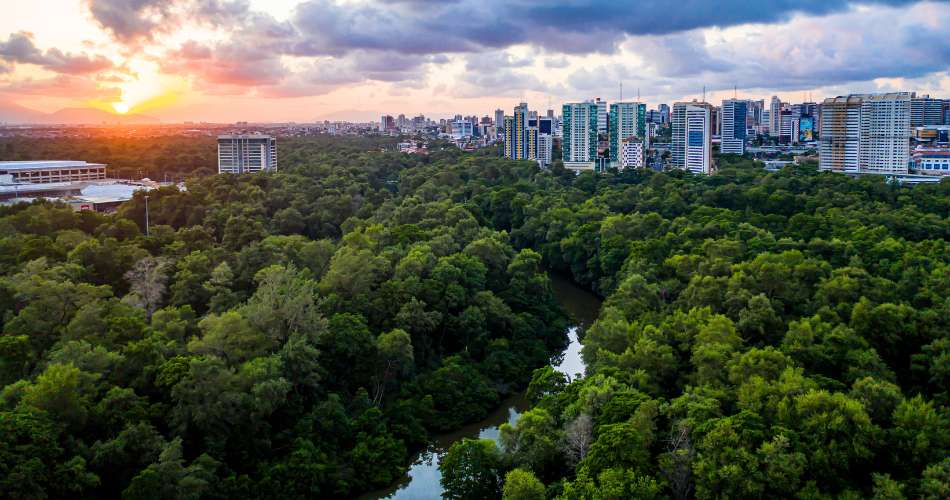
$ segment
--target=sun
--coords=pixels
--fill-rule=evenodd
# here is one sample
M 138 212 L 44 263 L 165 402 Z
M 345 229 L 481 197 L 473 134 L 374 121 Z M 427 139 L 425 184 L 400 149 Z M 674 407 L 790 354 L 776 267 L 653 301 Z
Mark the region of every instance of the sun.
M 126 114 L 130 109 L 128 104 L 124 102 L 114 102 L 111 104 L 116 113 L 122 114 Z

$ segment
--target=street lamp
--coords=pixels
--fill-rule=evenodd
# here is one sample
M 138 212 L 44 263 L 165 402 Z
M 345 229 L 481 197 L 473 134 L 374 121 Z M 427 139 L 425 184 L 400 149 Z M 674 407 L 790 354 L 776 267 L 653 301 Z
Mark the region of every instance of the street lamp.
M 144 196 L 145 202 L 145 217 L 146 235 L 148 238 L 149 234 L 149 216 L 148 201 L 149 197 L 150 196 L 146 195 Z

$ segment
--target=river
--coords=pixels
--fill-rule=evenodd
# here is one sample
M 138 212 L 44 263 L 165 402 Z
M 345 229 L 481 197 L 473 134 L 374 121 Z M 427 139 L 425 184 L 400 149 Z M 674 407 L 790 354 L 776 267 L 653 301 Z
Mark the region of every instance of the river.
M 401 482 L 384 490 L 373 492 L 360 498 L 367 499 L 425 500 L 441 498 L 442 488 L 440 482 L 439 459 L 453 443 L 464 438 L 498 439 L 500 426 L 504 423 L 515 424 L 520 414 L 528 408 L 528 403 L 520 394 L 507 399 L 485 419 L 450 433 L 437 435 L 428 449 L 420 453 Z M 554 368 L 572 379 L 584 374 L 584 365 L 581 354 L 580 332 L 591 325 L 597 319 L 602 300 L 590 292 L 579 287 L 562 275 L 551 273 L 550 277 L 554 293 L 560 305 L 569 315 L 571 322 L 568 332 L 570 342 Z

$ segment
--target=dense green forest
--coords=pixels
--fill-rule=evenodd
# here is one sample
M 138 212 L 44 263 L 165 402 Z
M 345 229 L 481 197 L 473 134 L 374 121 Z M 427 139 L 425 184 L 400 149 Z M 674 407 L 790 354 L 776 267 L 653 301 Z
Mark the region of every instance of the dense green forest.
M 111 217 L 42 202 L 0 208 L 0 315 L 3 319 L 0 341 L 0 496 L 12 498 L 72 497 L 183 498 L 283 498 L 351 495 L 390 484 L 403 474 L 411 452 L 424 446 L 429 434 L 483 418 L 505 395 L 524 390 L 533 369 L 544 366 L 563 345 L 566 321 L 554 300 L 540 255 L 530 249 L 514 250 L 506 233 L 487 226 L 472 208 L 447 194 L 461 179 L 439 171 L 460 161 L 458 152 L 437 153 L 427 160 L 396 153 L 355 153 L 350 142 L 334 147 L 312 142 L 285 152 L 282 159 L 300 165 L 277 175 L 203 177 L 189 182 L 185 191 L 170 187 L 150 192 L 150 237 L 144 237 L 142 193 Z M 478 185 L 512 184 L 533 171 L 521 165 L 501 165 L 496 178 Z
M 0 497 L 289 498 L 352 496 L 396 481 L 429 434 L 479 420 L 506 395 L 525 391 L 534 406 L 492 441 L 463 440 L 440 463 L 447 498 L 946 498 L 950 492 L 950 183 L 908 187 L 817 172 L 813 164 L 767 173 L 751 161 L 723 156 L 716 176 L 638 171 L 575 176 L 559 167 L 540 172 L 534 164 L 434 147 L 427 157 L 384 152 L 372 140 L 298 140 L 281 146 L 280 174 L 203 177 L 150 193 L 150 237 L 144 237 L 144 200 L 140 194 L 110 217 L 43 202 L 0 208 Z M 553 299 L 546 269 L 563 272 L 607 299 L 599 319 L 583 336 L 587 376 L 572 382 L 546 365 L 565 343 L 565 318 Z
M 536 371 L 528 391 L 534 405 L 513 425 L 502 426 L 500 449 L 489 442 L 468 440 L 453 446 L 442 466 L 447 497 L 477 497 L 595 499 L 644 498 L 950 498 L 950 235 L 950 183 L 903 188 L 872 177 L 857 179 L 817 172 L 812 163 L 768 175 L 750 161 L 723 156 L 717 175 L 707 177 L 646 172 L 571 178 L 541 175 L 473 197 L 494 226 L 509 231 L 514 245 L 540 251 L 546 263 L 607 297 L 599 318 L 583 338 L 587 377 L 570 382 L 551 368 Z
M 0 161 L 47 160 L 80 160 L 106 164 L 111 178 L 136 179 L 147 177 L 157 181 L 179 181 L 189 177 L 216 174 L 216 138 L 212 135 L 180 136 L 176 135 L 130 136 L 121 134 L 122 129 L 96 130 L 102 135 L 93 137 L 34 137 L 17 135 L 0 138 Z M 394 149 L 397 138 L 355 137 L 344 139 L 323 135 L 297 138 L 278 138 L 279 165 L 293 165 L 313 158 L 306 156 L 315 150 L 321 151 L 331 148 L 339 155 L 354 154 L 375 149 Z

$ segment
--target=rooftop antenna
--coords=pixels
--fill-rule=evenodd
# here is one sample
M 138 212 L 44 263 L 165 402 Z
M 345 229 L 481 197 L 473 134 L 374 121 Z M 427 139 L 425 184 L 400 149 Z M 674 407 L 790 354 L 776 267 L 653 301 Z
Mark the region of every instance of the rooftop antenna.
M 619 83 L 619 92 L 620 90 L 619 98 L 619 102 L 622 102 L 623 100 L 623 84 L 621 80 Z
M 639 104 L 641 101 L 640 89 L 638 86 L 637 91 L 637 103 Z
M 734 100 L 737 100 L 737 86 L 738 85 L 734 84 Z
M 705 103 L 706 101 L 706 87 L 704 84 L 703 87 L 702 102 Z

